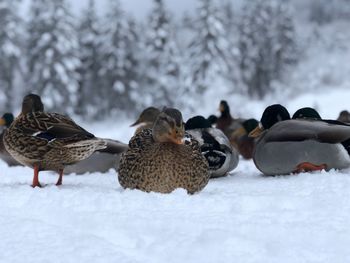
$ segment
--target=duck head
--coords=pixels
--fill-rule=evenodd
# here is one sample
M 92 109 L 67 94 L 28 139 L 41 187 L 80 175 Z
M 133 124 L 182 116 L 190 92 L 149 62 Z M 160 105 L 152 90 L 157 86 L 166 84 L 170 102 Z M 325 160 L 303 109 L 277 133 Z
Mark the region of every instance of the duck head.
M 219 110 L 221 114 L 221 116 L 226 116 L 230 115 L 230 109 L 228 104 L 226 100 L 221 100 L 219 107 Z
M 216 124 L 216 123 L 218 119 L 219 118 L 214 115 L 210 115 L 207 119 L 207 122 L 208 120 L 211 126 L 215 124 Z
M 269 129 L 276 123 L 281 121 L 288 120 L 290 119 L 290 115 L 286 108 L 279 104 L 275 104 L 267 107 L 264 111 L 262 117 L 258 126 L 252 131 L 249 134 L 250 137 L 257 137 L 265 130 Z
M 132 124 L 129 126 L 132 127 L 138 125 L 142 123 L 153 123 L 155 122 L 157 118 L 160 113 L 160 110 L 154 107 L 149 107 L 145 109 L 144 109 L 137 120 Z
M 35 94 L 27 94 L 23 99 L 22 105 L 22 109 L 21 114 L 23 115 L 32 112 L 40 112 L 44 111 L 44 107 L 42 102 L 40 96 L 39 96 Z
M 6 126 L 8 128 L 12 123 L 14 119 L 14 117 L 12 113 L 5 113 L 0 119 L 0 126 Z
M 183 144 L 183 140 L 185 132 L 182 115 L 180 111 L 176 109 L 172 108 L 164 108 L 162 112 L 158 116 L 154 124 L 152 129 L 153 139 L 157 142 L 164 143 L 168 143 Z
M 308 119 L 321 120 L 321 117 L 318 112 L 314 109 L 310 107 L 304 107 L 299 109 L 293 114 L 292 119 Z
M 186 124 L 185 125 L 185 130 L 201 129 L 210 128 L 211 128 L 211 124 L 210 123 L 207 119 L 202 116 L 198 116 L 200 115 L 193 117 L 187 120 Z

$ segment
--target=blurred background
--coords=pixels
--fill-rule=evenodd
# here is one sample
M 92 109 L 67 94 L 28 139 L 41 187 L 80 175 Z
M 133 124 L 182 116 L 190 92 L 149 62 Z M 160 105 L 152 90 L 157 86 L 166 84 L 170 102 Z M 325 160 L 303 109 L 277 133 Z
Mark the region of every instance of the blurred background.
M 227 99 L 231 105 L 233 116 L 259 115 L 267 104 L 279 102 L 295 108 L 299 106 L 311 106 L 326 114 L 326 109 L 333 107 L 335 112 L 346 107 L 350 80 L 350 0 L 186 0 L 106 0 L 102 1 L 46 0 L 0 0 L 0 110 L 18 113 L 23 95 L 32 92 L 41 95 L 47 110 L 66 113 L 87 120 L 135 117 L 143 108 L 151 105 L 179 107 L 188 116 L 195 113 L 208 114 L 216 110 L 221 99 Z

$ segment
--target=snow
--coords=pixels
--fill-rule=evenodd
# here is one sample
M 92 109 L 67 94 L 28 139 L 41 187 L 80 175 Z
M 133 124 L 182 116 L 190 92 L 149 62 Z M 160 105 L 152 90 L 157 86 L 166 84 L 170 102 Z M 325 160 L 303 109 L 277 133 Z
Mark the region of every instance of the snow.
M 32 170 L 22 167 L 8 168 L 4 163 L 0 163 L 1 174 L 0 179 L 0 237 L 0 262 L 181 262 L 344 262 L 350 255 L 347 245 L 350 241 L 350 229 L 348 223 L 350 219 L 350 183 L 349 170 L 340 172 L 335 171 L 275 177 L 264 177 L 256 169 L 251 161 L 241 161 L 237 169 L 227 177 L 210 181 L 206 188 L 201 192 L 192 196 L 180 189 L 168 195 L 153 193 L 145 193 L 135 190 L 123 190 L 117 180 L 116 172 L 112 170 L 106 174 L 75 175 L 65 176 L 63 186 L 57 188 L 54 184 L 58 176 L 47 172 L 42 173 L 41 180 L 46 186 L 41 189 L 32 189 L 29 185 L 31 181 Z

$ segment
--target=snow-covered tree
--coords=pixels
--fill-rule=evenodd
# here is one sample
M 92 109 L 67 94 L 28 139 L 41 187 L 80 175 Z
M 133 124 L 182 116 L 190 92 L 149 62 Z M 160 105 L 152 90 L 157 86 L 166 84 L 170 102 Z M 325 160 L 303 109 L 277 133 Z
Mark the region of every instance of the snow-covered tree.
M 139 62 L 137 56 L 137 43 L 138 43 L 135 25 L 132 19 L 128 18 L 121 8 L 119 1 L 111 0 L 109 10 L 106 16 L 104 26 L 105 30 L 103 38 L 102 57 L 103 66 L 101 70 L 101 76 L 104 81 L 103 88 L 99 91 L 105 102 L 103 110 L 103 114 L 108 114 L 112 110 L 118 110 L 133 111 L 137 107 L 138 91 L 139 87 L 138 83 L 139 79 Z
M 247 87 L 247 93 L 251 96 L 263 97 L 267 93 L 272 90 L 272 82 L 276 80 L 282 80 L 284 74 L 289 66 L 295 63 L 297 59 L 296 38 L 294 24 L 290 13 L 287 4 L 282 1 L 266 0 L 258 0 L 254 1 L 249 1 L 244 8 L 242 17 L 239 24 L 240 36 L 239 42 L 241 79 Z
M 197 12 L 197 16 L 192 23 L 192 36 L 188 51 L 189 55 L 188 62 L 190 66 L 189 79 L 189 85 L 197 91 L 203 91 L 214 86 L 216 81 L 219 79 L 226 79 L 228 73 L 233 74 L 232 55 L 223 19 L 224 15 L 222 11 L 220 11 L 213 0 L 199 0 L 199 6 Z
M 20 72 L 20 59 L 22 55 L 20 33 L 21 22 L 16 12 L 18 9 L 18 1 L 8 0 L 0 0 L 0 91 L 6 96 L 0 99 L 4 101 L 2 104 L 1 109 L 7 111 L 13 111 L 15 106 L 13 105 L 15 92 L 15 82 Z
M 77 100 L 77 95 L 79 75 L 76 70 L 80 63 L 77 53 L 78 49 L 78 44 L 77 35 L 73 23 L 73 18 L 69 11 L 65 0 L 32 0 L 31 4 L 29 25 L 28 54 L 28 80 L 32 91 L 37 93 L 42 96 L 46 107 L 52 110 L 72 112 Z
M 169 106 L 173 106 L 180 94 L 182 86 L 180 79 L 180 65 L 181 57 L 174 33 L 174 26 L 171 21 L 171 17 L 166 8 L 163 0 L 153 0 L 154 5 L 149 16 L 149 22 L 147 27 L 145 45 L 145 50 L 146 79 L 145 88 L 146 96 L 149 96 L 148 101 L 152 104 L 158 106 L 166 105 Z
M 81 115 L 93 117 L 94 113 L 96 113 L 96 108 L 99 108 L 102 103 L 103 105 L 103 99 L 100 93 L 103 88 L 103 83 L 100 74 L 103 61 L 101 55 L 102 41 L 101 37 L 102 35 L 100 21 L 96 13 L 94 0 L 90 0 L 88 7 L 83 13 L 78 32 L 79 40 L 79 55 L 81 64 L 78 70 L 80 74 L 80 77 L 78 93 L 78 98 L 76 112 Z

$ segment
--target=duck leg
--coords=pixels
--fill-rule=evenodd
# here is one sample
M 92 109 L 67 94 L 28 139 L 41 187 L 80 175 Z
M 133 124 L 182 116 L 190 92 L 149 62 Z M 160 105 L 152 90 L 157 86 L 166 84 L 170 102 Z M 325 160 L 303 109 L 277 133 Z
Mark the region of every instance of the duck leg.
M 58 180 L 56 184 L 56 186 L 62 185 L 63 173 L 63 169 L 60 169 L 59 172 L 59 176 Z
M 41 187 L 41 185 L 39 181 L 39 169 L 38 165 L 34 165 L 34 174 L 32 186 L 33 188 L 37 187 Z
M 307 162 L 303 162 L 298 165 L 295 171 L 297 173 L 304 172 L 319 171 L 324 170 L 328 167 L 327 166 L 326 164 L 317 165 L 312 163 Z

